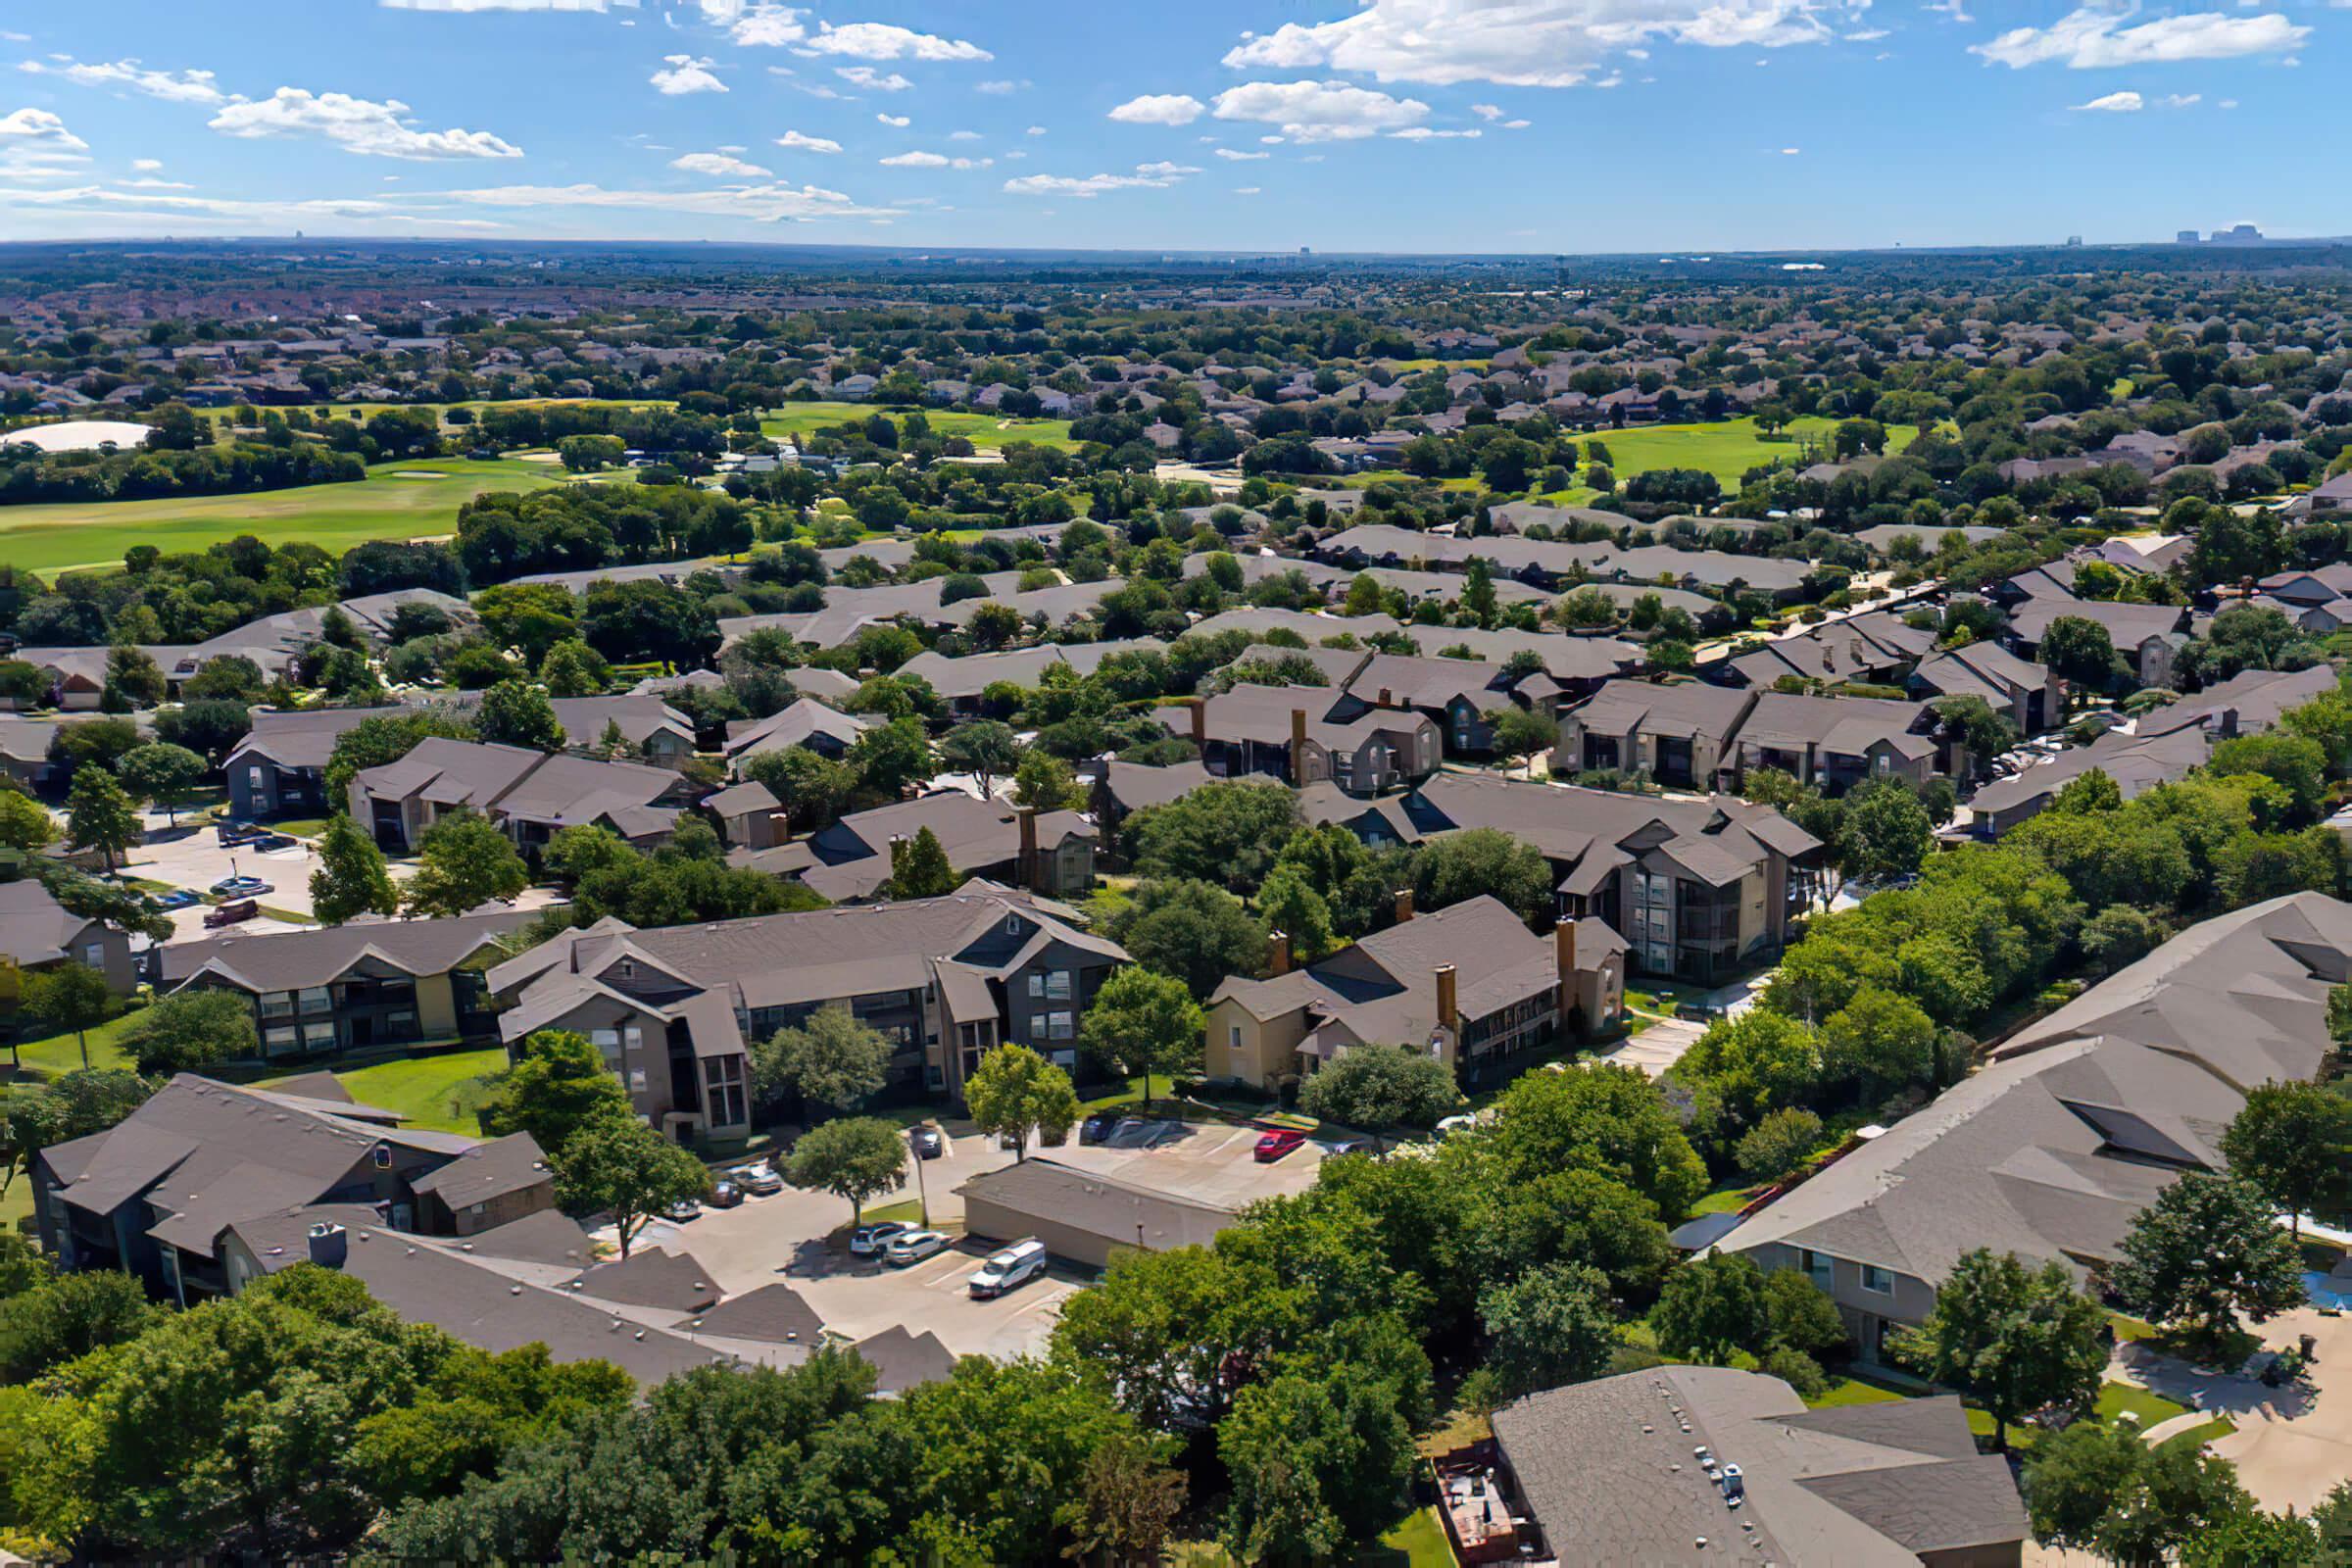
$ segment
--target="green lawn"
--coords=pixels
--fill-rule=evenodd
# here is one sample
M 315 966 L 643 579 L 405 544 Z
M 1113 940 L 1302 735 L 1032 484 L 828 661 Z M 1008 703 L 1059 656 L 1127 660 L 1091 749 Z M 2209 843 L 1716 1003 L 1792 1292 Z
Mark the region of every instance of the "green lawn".
M 921 409 L 934 434 L 944 437 L 963 436 L 980 449 L 998 448 L 1012 440 L 1065 448 L 1075 447 L 1068 420 L 1013 418 L 985 413 Z M 882 413 L 898 421 L 908 410 L 885 405 L 822 401 L 789 404 L 761 415 L 761 430 L 771 437 L 810 433 Z
M 1840 1376 L 1831 1378 L 1829 1390 L 1821 1396 L 1807 1401 L 1811 1408 L 1826 1408 L 1892 1401 L 1907 1397 L 1904 1394 L 1884 1386 L 1851 1377 Z
M 242 494 L 84 504 L 43 504 L 0 508 L 0 564 L 40 571 L 120 564 L 124 551 L 137 544 L 153 544 L 166 551 L 196 550 L 245 533 L 274 545 L 308 541 L 335 554 L 368 540 L 444 536 L 454 532 L 459 505 L 486 492 L 533 489 L 564 481 L 561 468 L 510 460 L 476 463 L 459 458 L 377 465 L 363 481 Z
M 82 1067 L 81 1049 L 74 1032 L 68 1032 L 22 1044 L 17 1055 L 27 1074 L 48 1078 Z M 95 1068 L 128 1067 L 129 1063 L 121 1047 L 120 1038 L 137 1012 L 128 1012 L 87 1031 L 89 1065 Z
M 2231 1435 L 2237 1430 L 2233 1422 L 2226 1417 L 2217 1418 L 2174 1435 L 2158 1446 L 2161 1449 L 2170 1449 L 2177 1446 L 2198 1448 Z
M 1692 1206 L 1691 1213 L 1693 1217 L 1707 1214 L 1737 1212 L 1748 1202 L 1755 1189 L 1749 1184 L 1737 1184 L 1709 1192 Z
M 2111 1381 L 2102 1384 L 2094 1409 L 2095 1416 L 2102 1423 L 2113 1424 L 2119 1414 L 2129 1411 L 2137 1416 L 2137 1430 L 2144 1433 L 2164 1421 L 2184 1413 L 2188 1407 L 2136 1386 Z
M 448 1052 L 385 1061 L 333 1074 L 356 1102 L 402 1113 L 411 1125 L 431 1130 L 478 1135 L 481 1130 L 473 1109 L 477 1095 L 472 1081 L 504 1069 L 508 1061 L 503 1048 L 492 1047 L 479 1050 Z M 262 1087 L 278 1080 L 263 1080 Z

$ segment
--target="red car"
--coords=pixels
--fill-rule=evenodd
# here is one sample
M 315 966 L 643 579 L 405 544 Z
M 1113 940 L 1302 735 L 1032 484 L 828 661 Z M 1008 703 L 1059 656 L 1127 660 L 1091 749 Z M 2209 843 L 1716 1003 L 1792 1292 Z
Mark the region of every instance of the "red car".
M 1254 1158 L 1259 1162 L 1271 1162 L 1282 1158 L 1303 1145 L 1307 1136 L 1301 1131 L 1278 1129 L 1264 1133 L 1254 1146 Z

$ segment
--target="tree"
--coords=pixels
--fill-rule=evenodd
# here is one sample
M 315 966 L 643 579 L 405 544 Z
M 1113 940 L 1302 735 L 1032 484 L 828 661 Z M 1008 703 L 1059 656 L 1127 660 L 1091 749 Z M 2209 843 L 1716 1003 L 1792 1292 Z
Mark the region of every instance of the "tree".
M 310 884 L 315 915 L 326 925 L 340 925 L 362 914 L 393 915 L 399 909 L 399 896 L 389 876 L 384 857 L 368 832 L 346 813 L 330 818 L 319 848 L 319 868 L 312 873 Z
M 215 987 L 191 987 L 162 998 L 136 1016 L 123 1032 L 121 1044 L 142 1074 L 157 1075 L 203 1069 L 220 1061 L 250 1058 L 259 1055 L 260 1043 L 251 1004 L 243 993 Z
M 2045 629 L 2039 648 L 2040 662 L 2066 679 L 2101 692 L 2117 686 L 2125 668 L 2103 624 L 2081 616 L 2063 615 L 2054 618 Z
M 1139 888 L 1133 902 L 1110 922 L 1108 933 L 1138 963 L 1181 979 L 1197 999 L 1206 999 L 1228 975 L 1253 975 L 1263 970 L 1268 953 L 1265 933 L 1232 895 L 1204 881 L 1147 881 Z
M 1042 811 L 1077 808 L 1084 799 L 1069 763 L 1061 758 L 1040 749 L 1030 749 L 1021 757 L 1014 774 L 1013 801 L 1018 806 Z
M 1822 1024 L 1824 1068 L 1834 1076 L 1858 1080 L 1866 1103 L 1885 1094 L 1926 1081 L 1934 1068 L 1936 1030 L 1933 1020 L 1908 997 L 1874 986 L 1865 986 Z
M 1349 1544 L 1370 1539 L 1391 1520 L 1416 1455 L 1396 1383 L 1374 1368 L 1335 1361 L 1312 1372 L 1296 1370 L 1243 1389 L 1217 1431 L 1217 1451 L 1234 1485 L 1220 1540 L 1243 1562 L 1321 1562 L 1346 1557 Z
M 1181 981 L 1137 963 L 1115 969 L 1101 987 L 1083 1019 L 1079 1038 L 1086 1049 L 1120 1071 L 1143 1076 L 1143 1104 L 1151 1105 L 1152 1076 L 1156 1072 L 1172 1076 L 1195 1066 L 1202 1047 L 1204 1019 Z
M 1196 789 L 1164 805 L 1147 808 L 1129 817 L 1122 832 L 1139 875 L 1155 879 L 1189 879 L 1211 882 L 1240 893 L 1256 889 L 1300 824 L 1296 794 L 1282 784 L 1257 782 L 1217 782 Z
M 845 1110 L 854 1109 L 886 1086 L 893 1046 L 879 1031 L 858 1021 L 847 1005 L 835 1004 L 818 1009 L 804 1025 L 780 1030 L 763 1046 L 755 1048 L 752 1064 L 755 1086 L 767 1095 L 790 1089 L 808 1102 Z
M 1817 1032 L 1800 1020 L 1766 1006 L 1714 1020 L 1675 1065 L 1672 1075 L 1677 1081 L 1709 1087 L 1734 1127 L 1751 1127 L 1778 1107 L 1789 1106 L 1809 1096 L 1821 1074 L 1821 1044 Z
M 474 726 L 481 741 L 553 753 L 562 750 L 567 738 L 545 691 L 521 678 L 509 678 L 491 686 L 483 693 L 474 715 Z
M 954 891 L 957 884 L 956 873 L 935 832 L 926 824 L 910 839 L 898 839 L 890 845 L 891 873 L 888 889 L 889 897 L 900 900 L 938 898 Z
M 1728 1363 L 1734 1350 L 1755 1350 L 1763 1346 L 1771 1329 L 1761 1272 L 1752 1259 L 1740 1254 L 1720 1253 L 1689 1262 L 1669 1275 L 1651 1317 L 1659 1348 L 1667 1354 L 1720 1365 Z
M 1528 1073 L 1505 1089 L 1478 1139 L 1498 1156 L 1505 1179 L 1531 1183 L 1561 1171 L 1594 1171 L 1624 1184 L 1653 1206 L 1656 1214 L 1679 1220 L 1709 1188 L 1708 1172 L 1653 1083 L 1637 1068 L 1597 1064 L 1573 1071 Z
M 1015 772 L 1023 758 L 1023 750 L 1010 726 L 996 720 L 981 720 L 957 726 L 945 737 L 938 748 L 939 759 L 946 768 L 969 773 L 975 780 L 984 799 L 993 796 L 993 783 Z
M 1772 1343 L 1813 1357 L 1844 1348 L 1851 1337 L 1835 1302 L 1805 1273 L 1794 1269 L 1778 1269 L 1765 1275 L 1763 1285 L 1768 1336 Z
M 135 805 L 112 774 L 98 767 L 84 766 L 75 769 L 68 799 L 68 839 L 74 849 L 100 851 L 108 873 L 115 871 L 118 858 L 141 841 L 141 832 Z
M 446 918 L 461 915 L 490 902 L 511 903 L 530 885 L 527 868 L 506 834 L 495 824 L 468 809 L 441 815 L 423 834 L 418 847 L 418 869 L 406 888 L 405 906 L 412 915 Z
M 1483 715 L 1493 727 L 1494 752 L 1505 757 L 1521 757 L 1549 752 L 1558 742 L 1558 725 L 1546 715 L 1509 703 Z
M 14 789 L 0 789 L 0 845 L 30 854 L 45 848 L 57 839 L 58 831 L 55 821 L 39 804 L 29 796 Z
M 708 1169 L 688 1152 L 633 1116 L 607 1113 L 594 1116 L 573 1131 L 557 1159 L 559 1197 L 565 1206 L 578 1211 L 607 1213 L 612 1218 L 624 1261 L 636 1233 L 674 1203 L 707 1195 L 710 1184 Z
M 1589 1380 L 1605 1373 L 1618 1343 L 1608 1278 L 1596 1269 L 1578 1263 L 1552 1263 L 1526 1273 L 1511 1283 L 1488 1287 L 1479 1296 L 1479 1314 L 1490 1344 L 1489 1360 L 1506 1396 L 1514 1397 L 1545 1389 Z
M 1376 1130 L 1399 1126 L 1427 1128 L 1461 1105 L 1463 1097 L 1447 1064 L 1426 1053 L 1405 1045 L 1365 1044 L 1346 1050 L 1307 1078 L 1300 1091 L 1299 1105 L 1308 1115 L 1349 1126 Z
M 2053 1405 L 2082 1416 L 2094 1404 L 2107 1360 L 2103 1313 L 2055 1260 L 2034 1269 L 2013 1252 L 1994 1253 L 1982 1247 L 1963 1255 L 1937 1290 L 1936 1304 L 1921 1328 L 1898 1343 L 1898 1354 L 1922 1376 L 1969 1395 L 1994 1417 L 1996 1446 L 2005 1451 L 2007 1424 Z
M 553 644 L 540 663 L 540 678 L 551 698 L 573 698 L 596 695 L 605 691 L 612 681 L 610 666 L 603 658 L 578 638 L 566 638 Z
M 0 1299 L 0 1381 L 22 1385 L 103 1348 L 132 1342 L 163 1318 L 163 1309 L 149 1302 L 143 1281 L 126 1271 L 101 1269 L 55 1275 L 31 1289 Z
M 1786 1107 L 1768 1113 L 1739 1138 L 1735 1148 L 1735 1158 L 1742 1174 L 1757 1183 L 1778 1183 L 1798 1171 L 1821 1142 L 1823 1127 L 1820 1117 L 1808 1109 Z
M 906 1143 L 893 1123 L 877 1118 L 844 1118 L 825 1123 L 809 1131 L 794 1146 L 785 1174 L 795 1187 L 831 1193 L 852 1202 L 854 1226 L 861 1224 L 863 1202 L 896 1189 L 903 1182 L 908 1155 Z
M 550 1158 L 559 1156 L 577 1130 L 592 1120 L 628 1117 L 634 1112 L 627 1091 L 598 1048 L 585 1035 L 565 1030 L 539 1030 L 524 1039 L 521 1054 L 480 1114 L 485 1131 L 496 1137 L 527 1132 Z
M 1007 1043 L 994 1048 L 964 1081 L 964 1098 L 973 1122 L 985 1135 L 1013 1141 L 1017 1162 L 1024 1159 L 1032 1133 L 1042 1142 L 1053 1143 L 1065 1136 L 1080 1114 L 1080 1103 L 1068 1074 L 1025 1045 Z
M 169 822 L 176 825 L 176 808 L 204 775 L 206 764 L 203 758 L 182 746 L 159 742 L 141 746 L 125 754 L 117 764 L 118 775 L 133 799 L 144 799 L 167 808 Z
M 1261 885 L 1256 903 L 1270 930 L 1288 935 L 1297 961 L 1308 962 L 1330 951 L 1336 942 L 1331 910 L 1325 899 L 1297 868 L 1278 864 Z
M 1492 897 L 1525 920 L 1534 921 L 1555 906 L 1554 876 L 1540 851 L 1530 844 L 1498 829 L 1480 828 L 1445 835 L 1424 846 L 1414 863 L 1415 900 L 1424 911 L 1433 911 L 1483 895 Z
M 86 1036 L 88 1028 L 104 1021 L 114 1010 L 117 1000 L 103 973 L 80 962 L 71 959 L 26 973 L 23 982 L 22 1008 L 61 1030 L 72 1029 L 76 1035 L 83 1068 L 90 1066 Z
M 2251 1184 L 2267 1200 L 2289 1216 L 2289 1238 L 2298 1242 L 2303 1214 L 2334 1216 L 2352 1201 L 2352 1100 L 2311 1082 L 2260 1084 L 2247 1092 L 2243 1105 L 2223 1137 L 2221 1148 L 2232 1174 Z
M 1934 845 L 1934 825 L 1925 807 L 1907 785 L 1896 779 L 1873 780 L 1852 790 L 1847 797 L 1838 850 L 1841 867 L 1850 879 L 1871 879 L 1916 873 Z
M 909 716 L 862 730 L 844 758 L 865 788 L 895 801 L 911 784 L 929 779 L 933 770 L 932 751 L 920 720 Z
M 2146 1449 L 2137 1432 L 2091 1422 L 2077 1422 L 2035 1443 L 2025 1463 L 2023 1492 L 2034 1535 L 2043 1544 L 2076 1549 L 2087 1549 L 2110 1505 L 2126 1494 L 2145 1460 Z
M 2110 1272 L 2110 1282 L 2135 1313 L 2161 1325 L 2183 1324 L 2210 1344 L 2222 1343 L 2240 1312 L 2257 1323 L 2306 1301 L 2297 1243 L 2276 1226 L 2273 1207 L 2260 1189 L 2238 1177 L 2193 1171 L 2181 1175 L 2135 1217 L 2119 1247 L 2120 1257 Z
M 1096 1444 L 1088 1454 L 1077 1485 L 1081 1506 L 1073 1524 L 1073 1554 L 1122 1565 L 1158 1563 L 1186 1500 L 1188 1485 L 1184 1474 L 1171 1466 L 1155 1442 L 1139 1434 L 1119 1433 Z

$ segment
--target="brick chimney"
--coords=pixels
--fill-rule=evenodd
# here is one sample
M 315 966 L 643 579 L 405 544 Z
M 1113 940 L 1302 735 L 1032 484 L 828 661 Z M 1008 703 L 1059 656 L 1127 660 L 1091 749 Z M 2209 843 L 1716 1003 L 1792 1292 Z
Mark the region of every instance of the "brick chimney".
M 1307 719 L 1304 709 L 1293 709 L 1291 716 L 1291 733 L 1290 750 L 1291 783 L 1293 788 L 1302 788 L 1307 784 L 1306 771 L 1306 742 Z
M 1394 707 L 1393 692 L 1391 688 L 1380 688 L 1378 695 L 1378 707 L 1384 710 Z
M 1291 970 L 1293 958 L 1291 938 L 1287 932 L 1277 930 L 1269 933 L 1270 948 L 1269 976 L 1282 976 Z
M 1039 853 L 1036 809 L 1032 807 L 1017 808 L 1018 845 L 1016 859 L 1016 881 L 1022 888 L 1039 892 Z
M 1407 887 L 1396 890 L 1394 905 L 1396 923 L 1401 924 L 1412 919 L 1414 915 L 1413 895 L 1411 888 Z
M 1190 720 L 1190 737 L 1196 747 L 1205 751 L 1206 740 L 1205 700 L 1198 697 L 1185 699 L 1185 705 L 1189 710 Z
M 1457 974 L 1454 964 L 1439 965 L 1434 972 L 1439 1023 L 1451 1037 L 1457 1052 L 1460 1044 L 1457 994 Z

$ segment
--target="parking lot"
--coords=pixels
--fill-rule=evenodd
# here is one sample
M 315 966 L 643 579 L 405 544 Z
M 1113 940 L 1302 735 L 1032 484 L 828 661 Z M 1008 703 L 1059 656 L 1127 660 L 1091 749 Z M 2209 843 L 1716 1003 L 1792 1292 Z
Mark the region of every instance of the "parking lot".
M 260 853 L 250 847 L 231 849 L 221 846 L 209 826 L 199 830 L 184 823 L 175 833 L 169 830 L 151 834 L 148 842 L 127 854 L 122 868 L 127 875 L 204 894 L 220 880 L 239 874 L 257 877 L 270 885 L 270 892 L 250 895 L 263 906 L 308 916 L 312 911 L 310 879 L 319 862 L 315 847 L 299 839 L 287 848 Z M 406 868 L 394 867 L 396 880 Z
M 1091 1271 L 1056 1259 L 1047 1274 L 993 1301 L 972 1300 L 964 1283 L 994 1246 L 961 1237 L 961 1204 L 953 1190 L 968 1179 L 1013 1162 L 1012 1154 L 977 1133 L 951 1131 L 943 1157 L 919 1163 L 932 1226 L 959 1239 L 949 1250 L 903 1269 L 852 1254 L 836 1236 L 849 1222 L 848 1204 L 835 1197 L 788 1188 L 683 1223 L 656 1221 L 635 1244 L 692 1253 L 721 1290 L 731 1296 L 780 1281 L 790 1283 L 833 1332 L 856 1341 L 900 1325 L 912 1334 L 934 1333 L 952 1352 L 1012 1356 L 1042 1348 L 1064 1300 L 1090 1283 Z M 1200 1201 L 1234 1209 L 1260 1198 L 1301 1192 L 1313 1184 L 1327 1150 L 1311 1140 L 1280 1160 L 1262 1164 L 1252 1158 L 1257 1129 L 1187 1122 L 1151 1147 L 1106 1147 L 1077 1143 L 1032 1152 L 1061 1163 Z M 866 1205 L 868 1213 L 918 1196 L 912 1161 L 905 1187 Z

